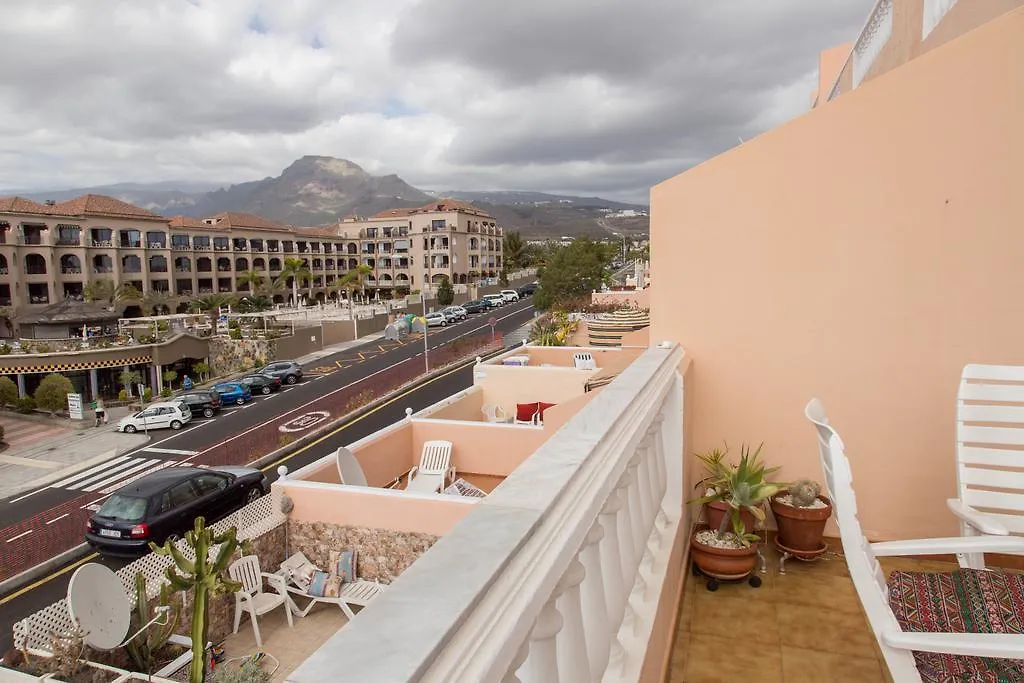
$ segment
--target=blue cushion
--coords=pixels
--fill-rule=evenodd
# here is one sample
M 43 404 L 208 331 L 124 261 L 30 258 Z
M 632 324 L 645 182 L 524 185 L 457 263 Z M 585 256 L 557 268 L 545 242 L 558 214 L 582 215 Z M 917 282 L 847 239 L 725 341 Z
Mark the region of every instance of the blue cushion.
M 314 573 L 307 592 L 310 595 L 324 598 L 327 586 L 327 582 L 330 576 L 328 572 L 316 570 Z
M 346 550 L 341 552 L 338 558 L 336 568 L 336 573 L 343 583 L 356 582 L 356 566 L 357 550 Z

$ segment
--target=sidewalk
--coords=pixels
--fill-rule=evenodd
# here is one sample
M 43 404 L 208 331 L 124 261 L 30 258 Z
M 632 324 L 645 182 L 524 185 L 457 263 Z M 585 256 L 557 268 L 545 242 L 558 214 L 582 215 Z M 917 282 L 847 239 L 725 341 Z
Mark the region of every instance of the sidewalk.
M 3 426 L 8 447 L 0 452 L 0 499 L 17 496 L 19 493 L 55 482 L 145 444 L 149 438 L 142 434 L 122 434 L 115 431 L 117 420 L 131 412 L 128 408 L 110 408 L 108 412 L 108 424 L 95 428 L 91 412 L 86 413 L 86 420 L 76 421 L 39 415 L 24 416 L 5 412 L 0 415 L 0 422 Z
M 356 347 L 366 343 L 379 340 L 384 338 L 384 332 L 378 332 L 351 341 L 338 343 L 295 359 L 294 360 L 301 365 L 306 365 L 315 362 L 319 359 L 343 352 L 350 348 Z

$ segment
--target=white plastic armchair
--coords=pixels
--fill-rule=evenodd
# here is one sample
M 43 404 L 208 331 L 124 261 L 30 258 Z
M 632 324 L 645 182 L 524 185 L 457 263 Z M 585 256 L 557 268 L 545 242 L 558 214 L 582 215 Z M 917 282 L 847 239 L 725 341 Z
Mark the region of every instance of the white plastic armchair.
M 877 556 L 927 555 L 966 552 L 1004 552 L 1015 546 L 1012 538 L 995 536 L 958 537 L 871 543 L 864 536 L 859 522 L 850 466 L 841 437 L 829 424 L 822 403 L 817 399 L 811 399 L 804 413 L 817 430 L 821 463 L 850 574 L 894 683 L 924 681 L 915 663 L 914 652 L 930 652 L 964 656 L 1024 659 L 1024 636 L 1017 634 L 943 633 L 903 631 L 889 603 L 886 577 L 877 560 Z
M 495 404 L 485 404 L 481 410 L 486 421 L 490 423 L 507 423 L 510 421 L 509 416 L 503 408 Z
M 455 470 L 451 465 L 452 443 L 444 440 L 432 440 L 424 442 L 419 465 L 411 469 L 406 490 L 427 493 L 439 493 L 444 489 L 447 479 L 455 477 Z
M 1024 471 L 1010 471 L 1006 468 L 1024 469 L 1024 366 L 969 364 L 962 372 L 957 404 L 957 421 L 956 425 L 958 497 L 947 501 L 949 509 L 959 518 L 962 536 L 992 535 L 1007 536 L 1012 533 L 1024 533 Z M 978 569 L 985 569 L 984 553 L 958 553 L 960 566 Z M 1018 538 L 1019 544 L 1006 552 L 1024 555 L 1024 538 Z
M 573 355 L 574 366 L 577 369 L 592 370 L 598 369 L 595 360 L 590 352 L 578 352 Z
M 235 611 L 233 633 L 238 632 L 243 611 L 250 615 L 257 647 L 262 647 L 262 640 L 257 621 L 258 617 L 280 606 L 284 606 L 289 627 L 293 626 L 292 612 L 288 606 L 287 587 L 285 579 L 281 576 L 260 571 L 259 559 L 255 556 L 244 556 L 230 565 L 228 571 L 231 578 L 242 584 L 242 589 L 235 593 Z M 263 592 L 264 579 L 277 593 Z

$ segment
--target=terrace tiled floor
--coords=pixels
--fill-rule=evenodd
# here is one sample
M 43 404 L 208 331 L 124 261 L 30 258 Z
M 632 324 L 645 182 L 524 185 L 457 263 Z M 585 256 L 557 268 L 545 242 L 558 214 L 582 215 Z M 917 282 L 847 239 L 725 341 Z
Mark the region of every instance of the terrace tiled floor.
M 724 584 L 714 593 L 706 591 L 703 578 L 687 577 L 672 656 L 670 683 L 720 683 L 728 680 L 755 683 L 871 683 L 891 681 L 865 617 L 842 556 L 832 555 L 813 563 L 788 560 L 784 576 L 778 573 L 778 555 L 773 547 L 765 550 L 769 566 L 761 587 L 755 590 L 746 584 Z M 886 573 L 899 569 L 927 571 L 953 571 L 955 563 L 911 558 L 886 558 L 881 562 Z M 834 548 L 839 541 L 829 540 Z

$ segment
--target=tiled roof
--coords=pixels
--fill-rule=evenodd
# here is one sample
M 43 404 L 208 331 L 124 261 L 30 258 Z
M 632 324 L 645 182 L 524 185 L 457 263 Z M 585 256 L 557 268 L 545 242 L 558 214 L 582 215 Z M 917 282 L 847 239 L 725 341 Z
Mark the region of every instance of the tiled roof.
M 407 209 L 389 209 L 376 214 L 371 218 L 398 218 L 411 216 L 415 214 L 459 211 L 490 218 L 489 214 L 468 202 L 449 199 L 442 199 L 417 208 Z
M 161 216 L 147 210 L 105 195 L 87 194 L 70 200 L 45 207 L 49 214 L 69 216 L 93 216 L 143 218 L 161 220 L 166 220 Z
M 416 213 L 420 212 L 420 209 L 388 209 L 372 216 L 372 218 L 390 218 L 407 217 Z
M 211 230 L 226 231 L 227 227 L 209 225 L 198 219 L 179 215 L 171 218 L 169 224 L 171 229 L 206 229 Z
M 0 198 L 0 213 L 42 214 L 45 214 L 49 212 L 50 207 L 38 203 L 21 197 L 14 196 Z
M 286 232 L 292 232 L 292 229 L 279 223 L 268 220 L 254 214 L 241 212 L 225 212 L 212 217 L 218 226 L 222 225 L 231 228 L 244 228 L 281 231 Z
M 336 232 L 328 229 L 320 228 L 296 228 L 295 233 L 297 237 L 307 236 L 316 237 L 323 237 L 341 239 L 341 236 Z

